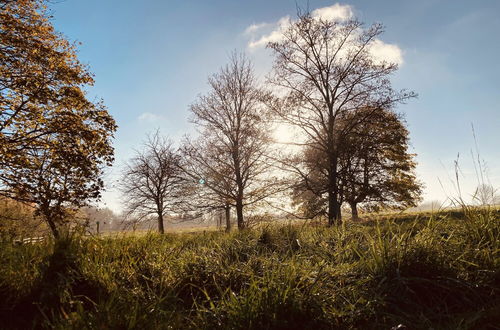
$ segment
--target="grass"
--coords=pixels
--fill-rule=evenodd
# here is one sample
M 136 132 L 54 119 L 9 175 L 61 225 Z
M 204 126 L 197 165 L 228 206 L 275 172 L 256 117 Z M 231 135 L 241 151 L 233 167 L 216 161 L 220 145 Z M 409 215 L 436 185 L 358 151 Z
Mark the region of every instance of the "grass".
M 102 237 L 82 237 L 70 234 L 62 240 L 17 246 L 5 240 L 0 245 L 0 328 L 113 329 L 185 329 L 302 329 L 361 328 L 388 329 L 402 323 L 410 329 L 462 329 L 495 328 L 500 322 L 500 219 L 498 210 L 490 209 L 465 208 L 460 212 L 401 216 L 394 219 L 374 220 L 364 223 L 352 223 L 336 228 L 306 225 L 270 225 L 252 230 L 227 234 L 220 232 L 180 234 Z

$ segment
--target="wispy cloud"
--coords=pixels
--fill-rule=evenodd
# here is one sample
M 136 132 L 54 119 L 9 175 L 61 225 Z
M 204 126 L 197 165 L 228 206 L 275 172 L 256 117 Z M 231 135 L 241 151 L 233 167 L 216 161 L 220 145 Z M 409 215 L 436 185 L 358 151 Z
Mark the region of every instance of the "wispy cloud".
M 245 35 L 251 36 L 251 39 L 247 46 L 251 49 L 255 49 L 266 46 L 270 42 L 280 41 L 283 37 L 283 31 L 287 29 L 292 22 L 290 16 L 281 17 L 277 22 L 269 23 L 259 23 L 250 25 L 245 31 Z M 353 10 L 351 6 L 346 5 L 335 4 L 331 6 L 319 8 L 311 12 L 311 15 L 315 18 L 333 21 L 344 21 L 353 17 Z
M 270 23 L 261 23 L 257 24 L 253 24 L 247 27 L 244 32 L 245 35 L 249 35 L 253 34 L 262 29 L 270 25 Z
M 141 122 L 144 122 L 153 123 L 164 120 L 164 117 L 160 115 L 149 112 L 145 112 L 141 114 L 136 118 Z
M 276 42 L 283 39 L 283 32 L 294 22 L 289 16 L 285 16 L 275 22 L 269 23 L 265 22 L 263 23 L 253 24 L 246 28 L 244 35 L 251 37 L 247 45 L 250 50 L 257 50 L 265 47 L 270 42 Z M 311 16 L 314 18 L 331 21 L 344 22 L 350 19 L 354 18 L 354 8 L 349 5 L 336 4 L 330 6 L 318 8 L 311 12 Z M 376 60 L 394 63 L 401 65 L 403 62 L 403 53 L 398 45 L 386 43 L 379 39 L 375 39 L 370 48 L 370 51 Z

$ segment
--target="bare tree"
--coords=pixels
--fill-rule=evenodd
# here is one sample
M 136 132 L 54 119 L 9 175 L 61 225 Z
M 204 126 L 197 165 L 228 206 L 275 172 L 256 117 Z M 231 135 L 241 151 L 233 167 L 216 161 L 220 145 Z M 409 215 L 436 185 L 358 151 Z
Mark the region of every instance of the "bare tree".
M 212 200 L 215 205 L 225 207 L 228 212 L 231 205 L 236 209 L 238 228 L 242 230 L 245 226 L 244 215 L 244 207 L 260 202 L 274 192 L 276 183 L 269 174 L 271 169 L 267 155 L 270 149 L 268 141 L 266 113 L 263 101 L 267 94 L 259 87 L 249 60 L 243 55 L 234 53 L 230 59 L 230 63 L 209 78 L 210 91 L 198 99 L 191 107 L 193 117 L 192 121 L 197 127 L 201 137 L 194 141 L 187 139 L 183 149 L 186 165 L 185 172 L 193 178 L 203 182 L 201 193 L 208 197 L 213 196 Z
M 225 212 L 226 232 L 231 230 L 231 220 L 230 218 L 231 208 L 234 204 L 232 195 L 233 184 L 231 179 L 232 168 L 227 163 L 222 154 L 217 154 L 217 145 L 212 145 L 213 141 L 202 137 L 196 140 L 185 139 L 181 152 L 183 157 L 182 168 L 184 172 L 191 180 L 185 186 L 186 205 L 189 210 L 197 212 L 210 212 L 223 209 Z
M 121 185 L 121 189 L 127 209 L 127 215 L 132 216 L 137 219 L 142 220 L 154 215 L 157 217 L 158 225 L 158 231 L 163 234 L 164 232 L 164 218 L 171 212 L 176 211 L 176 207 L 181 203 L 181 194 L 182 184 L 184 180 L 180 168 L 180 157 L 174 149 L 170 141 L 160 136 L 159 131 L 149 136 L 141 151 L 137 151 L 135 156 L 129 161 L 123 174 Z
M 269 43 L 267 47 L 274 51 L 275 57 L 273 71 L 268 80 L 278 90 L 280 97 L 272 102 L 272 108 L 281 119 L 300 128 L 303 132 L 306 138 L 302 145 L 308 145 L 326 156 L 327 165 L 326 174 L 328 181 L 327 187 L 328 205 L 328 224 L 340 223 L 340 210 L 338 177 L 339 155 L 336 139 L 340 135 L 335 132 L 336 122 L 342 113 L 356 111 L 363 107 L 369 107 L 374 110 L 391 108 L 394 104 L 415 96 L 412 92 L 394 91 L 388 78 L 397 68 L 397 64 L 375 60 L 370 49 L 383 30 L 381 24 L 375 24 L 364 30 L 362 23 L 356 20 L 340 21 L 313 17 L 309 12 L 302 14 L 283 31 L 279 41 Z

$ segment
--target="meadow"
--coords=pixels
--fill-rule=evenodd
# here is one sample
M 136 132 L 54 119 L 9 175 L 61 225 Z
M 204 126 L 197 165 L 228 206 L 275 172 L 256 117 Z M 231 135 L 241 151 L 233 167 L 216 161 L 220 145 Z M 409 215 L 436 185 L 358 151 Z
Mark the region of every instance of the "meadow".
M 358 328 L 390 329 L 399 325 L 401 329 L 497 329 L 500 322 L 500 213 L 498 209 L 465 207 L 460 211 L 391 216 L 329 228 L 319 223 L 266 224 L 255 229 L 225 233 L 216 231 L 193 233 L 102 236 L 82 236 L 76 233 L 68 234 L 58 240 L 47 240 L 40 243 L 17 245 L 6 239 L 0 243 L 0 328 L 13 329 L 39 328 L 78 329 L 334 329 Z

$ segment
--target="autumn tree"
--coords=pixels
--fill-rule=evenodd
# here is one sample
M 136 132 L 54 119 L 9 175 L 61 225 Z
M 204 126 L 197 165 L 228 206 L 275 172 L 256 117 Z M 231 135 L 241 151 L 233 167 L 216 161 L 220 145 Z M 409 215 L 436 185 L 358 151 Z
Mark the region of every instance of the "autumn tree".
M 6 239 L 13 240 L 17 238 L 19 239 L 36 236 L 43 234 L 47 229 L 42 218 L 34 216 L 34 208 L 21 202 L 6 198 L 0 196 L 0 239 Z
M 164 232 L 164 221 L 166 216 L 171 213 L 179 211 L 178 207 L 181 203 L 183 184 L 184 179 L 180 167 L 180 156 L 176 151 L 169 140 L 160 136 L 158 131 L 149 137 L 140 150 L 136 151 L 136 155 L 126 164 L 126 168 L 122 176 L 121 185 L 121 190 L 127 210 L 127 215 L 132 216 L 139 220 L 146 219 L 152 216 L 157 217 L 158 230 L 162 235 Z
M 39 138 L 62 129 L 48 120 L 58 115 L 63 116 L 69 115 L 67 109 L 73 107 L 86 108 L 94 106 L 87 100 L 82 87 L 93 83 L 92 76 L 86 67 L 77 60 L 75 47 L 55 31 L 49 20 L 44 0 L 28 0 L 12 1 L 0 0 L 0 7 L 0 148 L 0 165 L 26 162 L 24 151 L 39 142 Z
M 98 200 L 103 186 L 102 176 L 104 168 L 112 164 L 114 151 L 111 145 L 111 138 L 116 126 L 105 110 L 71 109 L 79 113 L 68 117 L 64 116 L 53 118 L 53 122 L 64 119 L 67 130 L 61 130 L 56 134 L 47 134 L 40 138 L 41 145 L 36 144 L 25 151 L 24 156 L 27 162 L 20 165 L 14 163 L 5 167 L 0 176 L 0 180 L 9 187 L 7 192 L 15 199 L 37 205 L 37 213 L 44 217 L 56 238 L 59 234 L 58 226 L 64 224 L 77 209 L 87 204 L 88 200 Z
M 350 205 L 353 219 L 358 218 L 358 205 L 363 204 L 372 208 L 406 208 L 414 206 L 421 200 L 422 184 L 417 180 L 415 172 L 416 164 L 414 160 L 414 154 L 409 153 L 409 133 L 400 117 L 392 111 L 384 110 L 373 111 L 369 108 L 364 108 L 356 112 L 348 113 L 348 117 L 339 119 L 340 126 L 338 130 L 341 134 L 338 139 L 339 161 L 339 180 L 341 200 L 346 202 Z M 344 133 L 345 125 L 352 125 L 352 123 L 358 123 Z
M 405 208 L 415 206 L 419 202 L 422 189 L 421 183 L 416 179 L 414 155 L 408 152 L 409 140 L 409 133 L 399 115 L 387 110 L 373 111 L 367 107 L 358 111 L 347 113 L 348 117 L 339 117 L 336 128 L 339 165 L 338 169 L 339 203 L 347 203 L 351 208 L 353 219 L 358 218 L 358 205 L 362 204 L 369 209 L 391 208 Z M 328 183 L 326 155 L 322 154 L 318 149 L 307 147 L 297 162 L 302 165 L 303 179 L 294 184 L 293 197 L 295 204 L 300 206 L 304 215 L 310 217 L 326 214 L 327 208 L 327 200 L 326 196 Z
M 326 157 L 328 165 L 326 169 L 328 208 L 328 224 L 340 223 L 339 181 L 339 153 L 337 146 L 336 122 L 342 114 L 356 111 L 362 107 L 369 107 L 373 109 L 391 108 L 395 104 L 414 96 L 412 92 L 396 91 L 391 87 L 389 76 L 397 70 L 397 64 L 375 59 L 371 50 L 384 30 L 381 24 L 375 24 L 365 30 L 362 23 L 355 19 L 343 20 L 332 20 L 314 16 L 310 13 L 299 14 L 298 20 L 290 22 L 289 26 L 281 31 L 281 37 L 267 45 L 275 54 L 273 70 L 269 80 L 278 92 L 279 98 L 273 102 L 272 107 L 280 119 L 301 129 L 306 137 L 303 146 L 315 148 Z
M 224 206 L 233 206 L 236 210 L 238 229 L 245 228 L 244 213 L 245 208 L 261 201 L 274 192 L 276 183 L 269 174 L 271 167 L 267 154 L 270 150 L 268 139 L 266 113 L 263 101 L 267 94 L 259 87 L 251 65 L 244 55 L 233 54 L 230 59 L 230 63 L 209 78 L 210 91 L 206 94 L 201 96 L 190 108 L 193 115 L 192 121 L 198 129 L 200 136 L 196 141 L 188 140 L 185 144 L 184 150 L 187 166 L 187 174 L 196 179 L 202 179 L 204 183 L 203 187 L 216 197 L 215 201 Z
M 93 84 L 92 76 L 86 67 L 77 60 L 75 47 L 55 31 L 49 20 L 44 0 L 3 1 L 0 7 L 0 194 L 21 201 L 37 205 L 37 212 L 46 220 L 54 235 L 59 236 L 59 226 L 65 222 L 69 213 L 83 205 L 90 199 L 98 199 L 103 185 L 101 178 L 104 167 L 112 164 L 114 151 L 110 143 L 117 126 L 101 102 L 92 102 L 87 99 L 84 89 Z

